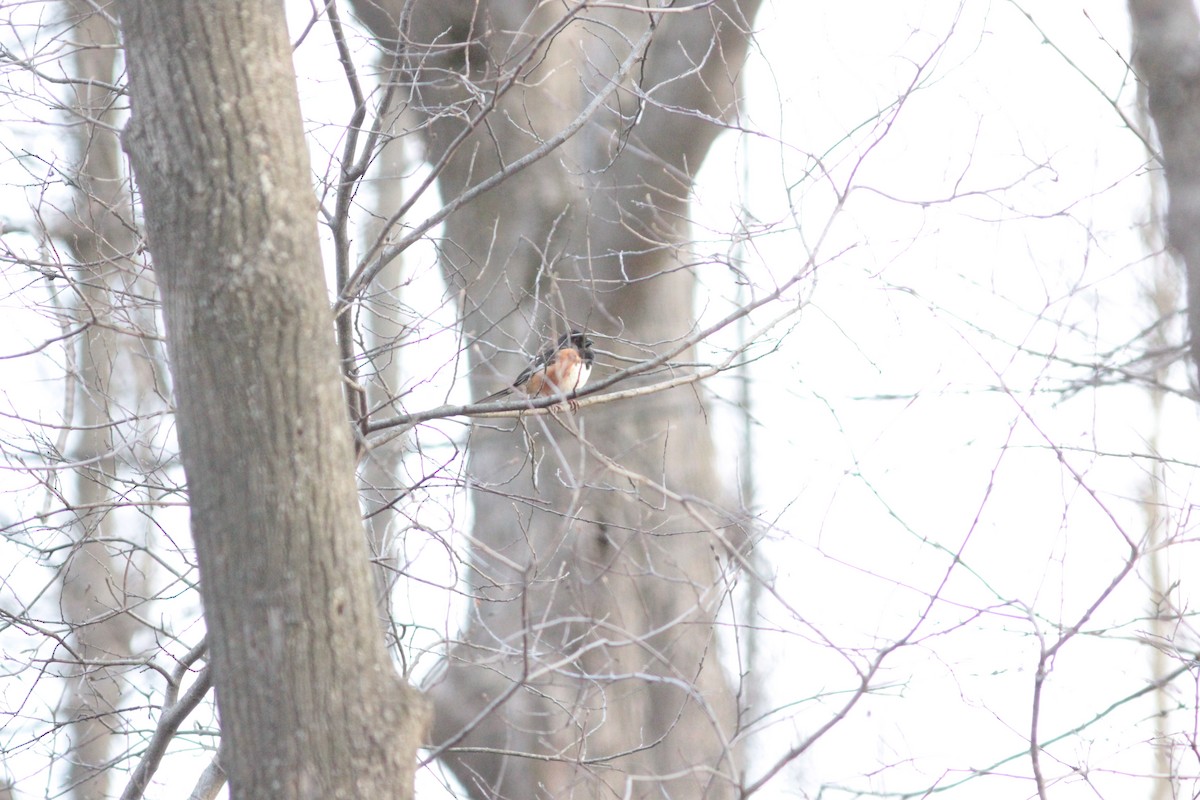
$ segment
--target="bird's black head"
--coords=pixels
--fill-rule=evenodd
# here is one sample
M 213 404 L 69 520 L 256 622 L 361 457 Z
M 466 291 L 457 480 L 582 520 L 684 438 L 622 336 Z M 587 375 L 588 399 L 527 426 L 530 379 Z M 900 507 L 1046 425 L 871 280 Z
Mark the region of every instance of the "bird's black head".
M 594 343 L 584 332 L 577 330 L 573 330 L 564 335 L 560 341 L 560 347 L 567 346 L 578 348 L 588 361 L 590 363 L 594 356 L 592 349 Z

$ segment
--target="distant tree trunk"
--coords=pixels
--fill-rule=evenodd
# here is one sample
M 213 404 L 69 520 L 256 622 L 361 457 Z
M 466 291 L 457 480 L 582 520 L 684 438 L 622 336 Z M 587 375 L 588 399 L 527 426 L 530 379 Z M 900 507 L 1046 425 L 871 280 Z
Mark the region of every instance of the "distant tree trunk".
M 185 468 L 224 747 L 232 798 L 391 798 L 411 796 L 416 747 L 421 737 L 421 700 L 395 676 L 379 633 L 365 541 L 355 492 L 353 448 L 340 391 L 336 350 L 315 230 L 315 208 L 282 4 L 233 2 L 175 4 L 128 0 L 120 4 L 133 114 L 125 135 L 145 207 L 148 239 L 162 293 L 183 463 Z
M 1172 598 L 1172 574 L 1169 556 L 1171 512 L 1164 488 L 1169 480 L 1164 460 L 1154 458 L 1143 484 L 1140 496 L 1147 538 L 1139 568 L 1149 593 L 1149 630 L 1154 641 L 1161 645 L 1149 647 L 1150 681 L 1155 685 L 1154 778 L 1149 800 L 1170 800 L 1181 795 L 1178 758 L 1182 746 L 1176 737 L 1172 712 L 1178 709 L 1179 703 L 1173 695 L 1170 672 L 1178 666 L 1162 644 L 1171 641 L 1182 617 Z M 1144 288 L 1144 304 L 1156 320 L 1169 319 L 1179 308 L 1184 280 L 1174 260 L 1166 254 L 1166 232 L 1163 227 L 1163 201 L 1166 190 L 1166 181 L 1157 176 L 1149 182 L 1148 220 L 1139 226 L 1145 252 L 1151 253 L 1152 282 Z M 1156 359 L 1147 389 L 1153 426 L 1146 436 L 1148 452 L 1159 454 L 1168 427 L 1165 407 L 1173 360 Z M 1148 353 L 1170 353 L 1173 347 L 1174 326 L 1158 324 L 1148 331 L 1145 344 Z M 1150 122 L 1145 83 L 1139 85 L 1137 121 L 1149 130 Z
M 736 794 L 735 700 L 718 659 L 713 621 L 720 595 L 717 529 L 733 537 L 728 519 L 704 508 L 720 497 L 705 406 L 691 387 L 580 413 L 578 435 L 543 417 L 527 420 L 534 452 L 522 433 L 478 425 L 470 441 L 470 477 L 476 487 L 471 619 L 435 697 L 434 743 L 462 744 L 473 752 L 450 753 L 447 761 L 474 797 L 724 797 Z M 564 146 L 449 216 L 441 244 L 446 281 L 461 292 L 467 341 L 481 340 L 471 374 L 476 397 L 505 385 L 524 364 L 518 351 L 575 325 L 598 332 L 604 370 L 662 352 L 692 331 L 694 278 L 689 268 L 687 206 L 694 177 L 723 120 L 735 112 L 736 92 L 757 0 L 726 0 L 684 13 L 654 15 L 632 7 L 591 10 L 557 30 L 566 5 L 501 0 L 448 3 L 357 0 L 355 8 L 383 42 L 400 42 L 414 93 L 410 110 L 423 114 L 428 161 L 447 161 L 438 179 L 446 202 L 566 130 L 595 96 L 608 100 Z M 452 153 L 448 149 L 485 103 L 497 106 Z M 656 482 L 696 502 L 688 510 L 656 489 Z
M 113 482 L 119 465 L 114 450 L 112 407 L 136 408 L 137 400 L 127 404 L 117 397 L 133 398 L 143 371 L 132 365 L 118 329 L 121 323 L 114 309 L 114 299 L 127 295 L 113 291 L 126 280 L 132 282 L 127 257 L 134 249 L 134 238 L 123 215 L 130 207 L 119 144 L 109 125 L 116 124 L 113 93 L 106 86 L 112 84 L 118 56 L 116 32 L 105 16 L 89 3 L 64 3 L 71 39 L 80 45 L 72 57 L 72 76 L 76 81 L 74 107 L 81 122 L 72 129 L 78 150 L 74 208 L 62 233 L 79 267 L 64 295 L 73 307 L 74 322 L 83 330 L 78 340 L 76 381 L 72 385 L 76 418 L 67 422 L 78 427 L 67 453 L 68 460 L 85 465 L 76 471 L 73 504 L 79 511 L 76 546 L 62 574 L 61 608 L 75 631 L 73 651 L 82 661 L 67 684 L 62 713 L 71 723 L 72 748 L 65 779 L 75 800 L 99 800 L 113 795 L 112 772 L 106 766 L 116 752 L 115 742 L 122 689 L 120 670 L 95 663 L 129 658 L 135 619 L 123 611 L 127 605 L 126 591 L 142 597 L 141 586 L 128 586 L 142 570 L 126 568 L 130 555 L 113 538 L 134 539 L 134 535 L 115 526 Z
M 404 474 L 402 466 L 406 441 L 400 439 L 371 449 L 360 467 L 359 484 L 373 561 L 380 612 L 390 620 L 390 592 L 399 578 L 396 539 L 399 517 L 394 505 L 404 493 L 404 487 L 397 485 L 397 476 Z M 399 342 L 405 336 L 400 285 L 403 279 L 403 259 L 397 258 L 380 274 L 379 285 L 389 287 L 362 304 L 359 327 L 365 363 L 361 371 L 367 394 L 367 409 L 384 407 L 395 394 L 402 379 Z M 381 232 L 382 223 L 402 201 L 406 162 L 403 152 L 403 141 L 392 141 L 382 148 L 373 165 L 371 191 L 365 200 L 370 211 L 363 223 L 361 241 L 372 243 Z M 387 625 L 388 646 L 398 647 L 393 626 Z
M 1185 271 L 1189 350 L 1196 378 L 1200 381 L 1200 20 L 1193 0 L 1129 0 L 1133 45 L 1133 63 L 1144 88 L 1160 147 L 1158 159 L 1163 170 L 1168 197 L 1166 220 L 1167 243 L 1182 262 Z M 1162 463 L 1155 459 L 1143 506 L 1146 510 L 1149 541 L 1145 558 L 1152 603 L 1151 632 L 1165 642 L 1178 621 L 1164 574 L 1165 559 L 1163 503 L 1156 493 L 1160 492 Z M 1155 752 L 1157 777 L 1151 793 L 1154 799 L 1177 796 L 1176 766 L 1171 744 L 1169 713 L 1175 702 L 1164 685 L 1156 691 L 1158 738 Z M 1158 274 L 1149 298 L 1160 315 L 1170 314 L 1178 300 L 1170 280 Z M 1150 391 L 1156 427 L 1150 441 L 1156 445 L 1162 422 L 1163 393 L 1155 387 L 1165 384 L 1165 375 L 1158 373 Z M 1161 681 L 1168 671 L 1168 659 L 1160 648 L 1151 649 L 1152 680 Z M 1161 327 L 1155 330 L 1150 341 L 1161 334 Z
M 1140 78 L 1147 86 L 1150 112 L 1157 132 L 1169 196 L 1167 226 L 1169 243 L 1182 260 L 1187 274 L 1187 298 L 1192 366 L 1200 370 L 1200 20 L 1193 0 L 1128 0 L 1132 25 L 1134 65 Z

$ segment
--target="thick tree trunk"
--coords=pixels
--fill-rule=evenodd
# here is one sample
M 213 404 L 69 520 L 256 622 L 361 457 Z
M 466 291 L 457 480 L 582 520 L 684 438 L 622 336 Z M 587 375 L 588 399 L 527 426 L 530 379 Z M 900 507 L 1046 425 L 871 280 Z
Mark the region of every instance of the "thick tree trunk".
M 133 116 L 125 135 L 146 212 L 149 242 L 161 288 L 191 512 L 231 796 L 235 798 L 389 798 L 410 796 L 421 718 L 421 702 L 395 675 L 378 632 L 366 546 L 355 495 L 353 447 L 342 401 L 333 332 L 315 232 L 315 210 L 282 6 L 276 3 L 165 4 L 130 0 L 121 4 Z
M 581 413 L 576 430 L 539 417 L 526 422 L 534 450 L 523 433 L 480 426 L 471 434 L 470 467 L 475 515 L 471 619 L 442 682 L 435 689 L 435 742 L 450 745 L 447 761 L 474 797 L 723 797 L 736 794 L 736 702 L 717 658 L 713 619 L 722 591 L 717 558 L 729 519 L 679 504 L 676 497 L 719 498 L 706 408 L 690 388 Z M 693 274 L 687 269 L 687 198 L 700 161 L 733 108 L 755 0 L 721 2 L 692 11 L 654 16 L 631 7 L 588 12 L 562 27 L 563 4 L 392 2 L 359 1 L 355 8 L 381 39 L 402 41 L 431 163 L 446 162 L 438 180 L 446 202 L 570 128 L 596 97 L 605 101 L 563 146 L 447 218 L 442 246 L 446 279 L 462 293 L 467 338 L 482 340 L 471 377 L 477 397 L 506 384 L 545 336 L 579 325 L 595 331 L 603 354 L 599 371 L 664 351 L 692 331 Z M 461 141 L 466 122 L 494 99 L 497 106 Z M 406 9 L 412 24 L 398 36 L 395 28 Z
M 1200 371 L 1200 21 L 1193 0 L 1128 0 L 1132 26 L 1134 65 L 1140 78 L 1147 86 L 1150 111 L 1161 147 L 1161 159 L 1169 194 L 1167 225 L 1169 244 L 1182 260 L 1187 274 L 1187 299 L 1191 357 L 1196 368 Z

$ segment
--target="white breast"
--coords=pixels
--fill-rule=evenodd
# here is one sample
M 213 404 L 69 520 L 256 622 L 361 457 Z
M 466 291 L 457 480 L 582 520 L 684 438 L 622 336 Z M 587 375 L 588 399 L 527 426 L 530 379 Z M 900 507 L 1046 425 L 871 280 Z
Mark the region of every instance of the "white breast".
M 575 391 L 583 387 L 590 376 L 591 366 L 580 360 L 564 377 L 564 381 L 565 385 L 556 387 L 559 392 L 567 393 Z

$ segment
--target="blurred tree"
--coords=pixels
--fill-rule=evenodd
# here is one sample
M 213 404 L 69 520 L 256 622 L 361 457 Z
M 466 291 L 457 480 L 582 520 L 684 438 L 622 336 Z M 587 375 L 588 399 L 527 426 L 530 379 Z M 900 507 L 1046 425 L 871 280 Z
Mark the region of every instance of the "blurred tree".
M 1156 192 L 1150 196 L 1151 224 L 1146 226 L 1147 252 L 1162 254 L 1155 260 L 1154 284 L 1145 297 L 1159 319 L 1170 320 L 1181 304 L 1186 308 L 1191 366 L 1200 376 L 1200 75 L 1195 67 L 1200 63 L 1200 22 L 1194 2 L 1129 0 L 1134 65 L 1139 79 L 1139 107 L 1148 114 L 1158 135 L 1156 143 L 1147 138 L 1148 162 L 1158 167 L 1155 186 L 1164 185 L 1168 196 L 1167 213 L 1162 215 Z M 1163 800 L 1180 795 L 1179 762 L 1181 746 L 1175 735 L 1173 715 L 1177 705 L 1169 680 L 1177 659 L 1164 644 L 1175 640 L 1175 630 L 1185 615 L 1174 606 L 1173 587 L 1169 579 L 1169 515 L 1163 493 L 1167 482 L 1162 461 L 1152 463 L 1153 476 L 1146 482 L 1144 507 L 1147 518 L 1146 579 L 1150 593 L 1151 675 L 1156 686 L 1157 722 L 1153 800 Z M 1161 452 L 1169 362 L 1159 358 L 1149 390 L 1155 422 L 1148 442 L 1151 452 Z M 1170 353 L 1174 348 L 1164 325 L 1154 327 L 1150 337 L 1151 352 Z M 1170 253 L 1182 261 L 1183 275 L 1178 277 Z M 1187 288 L 1184 298 L 1179 290 L 1181 284 Z
M 63 294 L 72 326 L 84 332 L 76 340 L 78 350 L 73 407 L 78 415 L 63 431 L 74 431 L 64 456 L 77 465 L 73 504 L 79 511 L 78 542 L 62 572 L 61 603 L 75 635 L 76 674 L 66 683 L 63 718 L 71 724 L 73 746 L 65 780 L 75 798 L 90 800 L 112 796 L 113 773 L 106 767 L 118 750 L 117 735 L 125 726 L 121 714 L 124 662 L 130 658 L 137 617 L 129 612 L 145 589 L 138 578 L 144 566 L 135 563 L 139 537 L 120 524 L 114 508 L 124 502 L 118 495 L 118 437 L 128 437 L 123 445 L 139 441 L 138 424 L 118 426 L 113 421 L 153 402 L 152 358 L 137 357 L 151 339 L 127 334 L 142 329 L 135 323 L 136 304 L 124 302 L 138 283 L 136 267 L 128 260 L 137 245 L 130 217 L 131 201 L 116 129 L 119 118 L 113 86 L 119 55 L 116 32 L 109 19 L 84 2 L 69 2 L 64 22 L 80 46 L 71 55 L 77 124 L 72 127 L 78 160 L 73 188 L 73 209 L 56 233 L 68 244 L 79 273 Z
M 1132 22 L 1133 62 L 1140 80 L 1146 84 L 1150 114 L 1157 132 L 1160 150 L 1155 159 L 1164 172 L 1169 195 L 1166 223 L 1169 244 L 1182 260 L 1187 277 L 1187 309 L 1189 324 L 1191 358 L 1196 369 L 1200 371 L 1200 70 L 1200 17 L 1192 0 L 1129 0 L 1128 5 Z
M 475 601 L 463 643 L 452 650 L 446 677 L 431 690 L 435 707 L 434 744 L 447 754 L 459 780 L 477 798 L 616 796 L 726 797 L 736 794 L 739 777 L 732 746 L 738 728 L 732 691 L 715 655 L 714 614 L 725 590 L 716 556 L 741 537 L 736 521 L 710 502 L 719 498 L 707 412 L 694 390 L 683 388 L 588 410 L 577 418 L 518 426 L 477 426 L 470 438 L 469 467 L 474 513 L 471 593 Z M 385 47 L 399 56 L 408 111 L 417 115 L 442 197 L 456 206 L 445 222 L 441 256 L 445 279 L 461 296 L 462 320 L 471 348 L 475 397 L 503 386 L 524 366 L 519 355 L 575 326 L 596 332 L 606 367 L 660 357 L 668 363 L 692 361 L 689 335 L 695 333 L 688 205 L 695 175 L 714 137 L 737 116 L 738 88 L 757 0 L 656 8 L 637 4 L 415 3 L 360 0 L 353 5 Z M 497 188 L 474 197 L 477 186 L 502 178 Z

